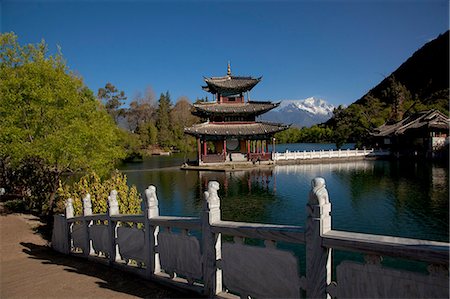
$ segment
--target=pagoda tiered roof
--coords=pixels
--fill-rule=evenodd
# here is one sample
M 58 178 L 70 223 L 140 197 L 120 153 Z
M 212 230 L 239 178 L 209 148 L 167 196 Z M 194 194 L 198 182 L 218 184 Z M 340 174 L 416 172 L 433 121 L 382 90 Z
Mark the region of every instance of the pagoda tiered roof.
M 213 94 L 217 94 L 218 93 L 225 96 L 233 95 L 243 93 L 250 90 L 257 84 L 261 81 L 262 77 L 255 78 L 251 77 L 236 76 L 228 75 L 221 77 L 205 77 L 204 80 L 207 85 L 202 87 L 204 90 Z
M 249 115 L 249 114 L 257 116 L 267 112 L 274 108 L 278 107 L 280 103 L 264 102 L 254 101 L 250 101 L 246 103 L 232 103 L 222 104 L 214 102 L 208 103 L 202 103 L 194 104 L 193 107 L 192 114 L 202 117 L 207 117 L 211 115 Z
M 212 136 L 234 138 L 241 137 L 245 137 L 249 139 L 256 138 L 262 136 L 268 136 L 287 129 L 290 126 L 282 124 L 263 122 L 219 122 L 215 123 L 211 122 L 204 122 L 206 123 L 197 124 L 184 129 L 185 133 L 196 137 L 205 136 Z

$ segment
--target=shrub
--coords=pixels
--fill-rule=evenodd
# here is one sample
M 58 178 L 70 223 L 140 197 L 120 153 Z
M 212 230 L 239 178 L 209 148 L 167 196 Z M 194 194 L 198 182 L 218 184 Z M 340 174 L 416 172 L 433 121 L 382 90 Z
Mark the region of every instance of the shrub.
M 59 211 L 64 211 L 64 205 L 68 198 L 72 197 L 75 215 L 82 215 L 82 198 L 88 193 L 91 195 L 92 211 L 95 214 L 107 212 L 108 206 L 107 200 L 109 195 L 112 190 L 116 190 L 118 193 L 117 198 L 119 205 L 119 210 L 121 214 L 139 214 L 142 212 L 141 207 L 142 198 L 134 185 L 130 187 L 127 184 L 127 179 L 125 175 L 116 170 L 109 179 L 102 181 L 96 173 L 91 173 L 80 178 L 80 180 L 72 184 L 62 184 L 61 181 L 58 191 L 58 197 L 59 195 L 58 205 Z

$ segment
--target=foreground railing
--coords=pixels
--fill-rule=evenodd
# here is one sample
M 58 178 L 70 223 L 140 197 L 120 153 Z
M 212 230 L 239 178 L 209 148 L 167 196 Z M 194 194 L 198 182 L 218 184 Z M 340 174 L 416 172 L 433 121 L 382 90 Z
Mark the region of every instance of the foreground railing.
M 283 153 L 274 153 L 273 159 L 276 161 L 291 160 L 297 160 L 320 159 L 342 159 L 360 157 L 374 157 L 389 156 L 391 152 L 384 150 L 365 149 L 359 150 L 361 149 L 349 150 L 351 149 L 343 150 L 332 150 L 324 151 L 326 150 L 314 151 L 295 151 L 293 152 L 287 151 Z
M 329 295 L 340 298 L 349 297 L 366 298 L 370 297 L 449 298 L 448 278 L 449 252 L 449 243 L 337 231 L 331 229 L 331 206 L 323 178 L 317 178 L 312 181 L 312 187 L 306 209 L 307 215 L 306 227 L 225 221 L 221 221 L 220 200 L 217 193 L 220 185 L 216 182 L 209 182 L 208 189 L 204 194 L 204 207 L 200 218 L 159 216 L 156 189 L 152 185 L 146 191 L 146 211 L 144 215 L 119 215 L 115 190 L 110 193 L 108 214 L 93 215 L 89 195 L 83 199 L 83 216 L 74 217 L 71 199 L 67 202 L 66 216 L 56 216 L 52 241 L 53 248 L 66 254 L 76 254 L 107 263 L 112 266 L 132 271 L 146 278 L 196 291 L 209 297 L 238 295 L 243 298 L 254 297 L 299 298 L 303 292 L 310 298 L 325 298 Z M 420 261 L 428 264 L 428 273 L 394 269 L 381 265 L 382 256 Z M 333 249 L 360 253 L 365 255 L 365 263 L 341 261 L 333 275 L 331 259 Z M 300 261 L 291 251 L 278 249 L 278 242 L 297 244 L 304 244 L 306 253 L 306 269 L 300 269 Z M 263 241 L 264 246 L 249 246 L 245 239 L 258 239 Z

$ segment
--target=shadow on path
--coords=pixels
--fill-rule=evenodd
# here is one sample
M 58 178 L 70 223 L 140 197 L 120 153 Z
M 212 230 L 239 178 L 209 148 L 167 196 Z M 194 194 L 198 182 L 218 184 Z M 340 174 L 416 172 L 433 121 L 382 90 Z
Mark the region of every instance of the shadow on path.
M 199 298 L 198 294 L 190 292 L 172 289 L 161 285 L 155 282 L 145 280 L 131 273 L 121 271 L 95 262 L 91 262 L 79 257 L 64 255 L 55 251 L 48 247 L 27 242 L 22 242 L 19 244 L 25 247 L 22 251 L 27 254 L 31 259 L 40 260 L 46 265 L 50 264 L 64 266 L 65 271 L 98 278 L 100 281 L 96 282 L 100 288 L 104 288 L 131 295 L 144 298 Z

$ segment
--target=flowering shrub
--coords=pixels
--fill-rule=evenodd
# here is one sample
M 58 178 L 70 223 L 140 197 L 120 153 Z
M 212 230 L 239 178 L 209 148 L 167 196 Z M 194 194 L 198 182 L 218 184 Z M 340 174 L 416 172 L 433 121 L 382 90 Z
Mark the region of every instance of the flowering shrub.
M 125 175 L 116 170 L 109 179 L 102 181 L 96 173 L 91 173 L 80 178 L 80 180 L 72 184 L 62 184 L 61 181 L 58 189 L 58 197 L 59 195 L 58 207 L 60 211 L 64 210 L 64 205 L 68 198 L 72 198 L 75 215 L 82 215 L 82 198 L 88 193 L 90 194 L 91 198 L 93 214 L 106 213 L 108 208 L 108 204 L 107 200 L 110 193 L 113 189 L 117 191 L 117 198 L 119 205 L 119 210 L 121 214 L 138 214 L 142 213 L 141 206 L 142 199 L 135 186 L 128 187 L 127 183 L 127 179 Z

